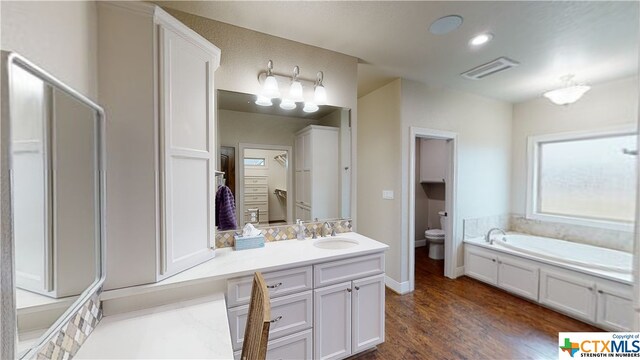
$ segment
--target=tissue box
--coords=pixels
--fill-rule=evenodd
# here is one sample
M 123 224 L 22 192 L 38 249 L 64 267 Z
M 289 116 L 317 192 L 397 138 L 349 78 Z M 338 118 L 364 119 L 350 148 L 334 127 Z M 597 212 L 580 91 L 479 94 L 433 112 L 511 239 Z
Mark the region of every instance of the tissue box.
M 235 235 L 234 237 L 235 241 L 234 250 L 243 250 L 248 249 L 259 248 L 264 247 L 265 240 L 264 235 L 261 234 L 257 236 L 241 236 Z

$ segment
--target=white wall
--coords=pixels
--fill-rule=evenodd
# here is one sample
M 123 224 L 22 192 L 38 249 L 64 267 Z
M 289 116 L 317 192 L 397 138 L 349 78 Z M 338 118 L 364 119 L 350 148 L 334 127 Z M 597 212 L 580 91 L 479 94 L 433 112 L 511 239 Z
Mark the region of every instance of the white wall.
M 81 93 L 96 100 L 97 88 L 97 12 L 94 1 L 1 1 L 0 5 L 1 41 L 0 47 L 4 50 L 17 52 Z
M 596 85 L 577 102 L 567 106 L 560 106 L 553 104 L 546 98 L 539 98 L 514 105 L 513 120 L 512 143 L 513 150 L 512 173 L 511 212 L 517 214 L 524 214 L 526 205 L 527 163 L 527 140 L 528 136 L 582 130 L 590 130 L 625 124 L 637 124 L 638 110 L 638 78 L 634 77 Z

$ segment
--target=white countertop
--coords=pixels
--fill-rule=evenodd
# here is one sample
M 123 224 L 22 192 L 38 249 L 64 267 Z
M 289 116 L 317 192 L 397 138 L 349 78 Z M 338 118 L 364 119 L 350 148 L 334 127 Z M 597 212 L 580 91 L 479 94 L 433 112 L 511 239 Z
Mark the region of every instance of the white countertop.
M 186 358 L 231 359 L 233 355 L 224 291 L 219 291 L 207 297 L 104 317 L 75 357 L 81 359 Z M 356 233 L 338 233 L 338 237 L 356 240 L 358 244 L 348 249 L 321 249 L 313 245 L 316 240 L 286 240 L 266 243 L 264 248 L 236 251 L 231 248 L 217 249 L 215 258 L 158 283 L 108 291 L 101 295 L 102 300 L 114 299 L 214 280 L 220 280 L 249 275 L 256 271 L 264 272 L 319 263 L 381 252 L 387 249 L 387 245 Z
M 180 359 L 190 358 L 195 359 L 233 359 L 233 353 L 227 317 L 226 305 L 223 292 L 206 297 L 112 316 L 104 317 L 87 339 L 74 358 L 79 359 Z
M 354 232 L 338 234 L 338 238 L 357 240 L 360 244 L 346 249 L 324 249 L 318 248 L 313 245 L 316 240 L 311 239 L 299 240 L 285 240 L 265 243 L 265 247 L 261 248 L 236 251 L 231 248 L 216 249 L 215 258 L 159 282 L 151 284 L 107 291 L 103 293 L 101 298 L 105 300 L 182 286 L 208 280 L 225 279 L 249 275 L 256 271 L 264 272 L 324 262 L 385 251 L 389 246 Z

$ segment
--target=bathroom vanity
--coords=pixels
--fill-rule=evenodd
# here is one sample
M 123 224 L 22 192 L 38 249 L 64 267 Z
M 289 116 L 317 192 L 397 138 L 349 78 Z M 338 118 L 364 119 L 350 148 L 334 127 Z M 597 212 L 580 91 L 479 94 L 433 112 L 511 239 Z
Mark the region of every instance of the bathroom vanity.
M 253 272 L 262 271 L 270 291 L 272 321 L 267 359 L 341 359 L 372 348 L 384 341 L 384 252 L 389 246 L 355 233 L 344 233 L 334 237 L 301 240 L 287 240 L 267 243 L 264 248 L 236 251 L 229 248 L 217 249 L 215 258 L 166 280 L 153 284 L 104 292 L 102 296 L 105 317 L 77 354 L 75 358 L 120 358 L 183 357 L 187 354 L 200 358 L 239 358 L 242 346 Z M 135 329 L 145 329 L 145 336 L 125 336 Z M 193 345 L 185 349 L 184 343 Z

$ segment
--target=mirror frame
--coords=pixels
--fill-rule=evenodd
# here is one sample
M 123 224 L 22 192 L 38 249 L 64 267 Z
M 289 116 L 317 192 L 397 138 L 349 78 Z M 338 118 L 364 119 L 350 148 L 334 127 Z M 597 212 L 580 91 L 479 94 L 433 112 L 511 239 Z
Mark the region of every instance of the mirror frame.
M 93 295 L 100 292 L 106 276 L 106 264 L 105 259 L 106 237 L 104 218 L 106 211 L 105 197 L 106 164 L 104 135 L 105 131 L 105 114 L 103 109 L 91 100 L 70 87 L 18 54 L 11 52 L 2 51 L 0 60 L 2 64 L 0 68 L 0 92 L 3 102 L 0 115 L 0 288 L 1 299 L 0 306 L 0 358 L 19 358 L 23 359 L 35 357 L 42 345 L 47 343 L 82 307 Z M 97 177 L 99 185 L 98 206 L 99 231 L 95 249 L 96 265 L 96 276 L 94 280 L 51 326 L 35 342 L 24 354 L 17 354 L 17 317 L 15 283 L 13 219 L 13 205 L 11 191 L 11 130 L 10 125 L 11 117 L 10 98 L 11 66 L 19 66 L 40 79 L 95 111 L 97 156 Z

